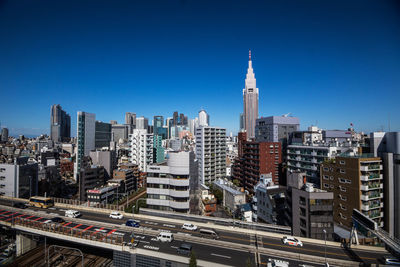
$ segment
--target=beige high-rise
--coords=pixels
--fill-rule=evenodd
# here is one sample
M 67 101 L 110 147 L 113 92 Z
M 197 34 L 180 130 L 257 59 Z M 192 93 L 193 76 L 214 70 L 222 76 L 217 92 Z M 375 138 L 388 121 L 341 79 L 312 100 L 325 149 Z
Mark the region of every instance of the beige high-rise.
M 249 64 L 246 76 L 245 83 L 245 87 L 243 90 L 243 95 L 244 117 L 244 129 L 246 130 L 248 139 L 251 139 L 255 137 L 255 130 L 256 120 L 258 117 L 258 108 L 259 92 L 257 87 L 256 89 L 256 82 L 255 75 L 253 71 L 251 57 L 251 51 L 249 51 Z

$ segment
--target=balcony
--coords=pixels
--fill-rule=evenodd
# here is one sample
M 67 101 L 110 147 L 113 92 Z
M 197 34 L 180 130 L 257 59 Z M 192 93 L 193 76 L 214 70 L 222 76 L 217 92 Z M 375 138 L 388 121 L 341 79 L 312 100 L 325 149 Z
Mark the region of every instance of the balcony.
M 361 205 L 361 210 L 365 211 L 369 211 L 369 205 Z

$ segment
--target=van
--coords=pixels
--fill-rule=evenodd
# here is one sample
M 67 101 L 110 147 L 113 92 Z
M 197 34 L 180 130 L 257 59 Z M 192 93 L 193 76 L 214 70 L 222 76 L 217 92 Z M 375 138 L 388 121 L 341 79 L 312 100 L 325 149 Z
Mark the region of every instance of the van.
M 75 210 L 67 210 L 65 213 L 65 217 L 76 218 L 81 216 L 80 212 Z
M 202 237 L 206 237 L 215 239 L 219 239 L 219 237 L 217 233 L 213 230 L 207 229 L 200 229 L 199 232 L 201 236 Z
M 166 242 L 172 242 L 173 240 L 173 234 L 168 232 L 160 232 L 158 236 L 157 237 L 157 241 Z
M 182 243 L 177 249 L 177 253 L 179 254 L 186 255 L 186 256 L 190 255 L 190 254 L 192 250 L 192 245 L 186 243 Z

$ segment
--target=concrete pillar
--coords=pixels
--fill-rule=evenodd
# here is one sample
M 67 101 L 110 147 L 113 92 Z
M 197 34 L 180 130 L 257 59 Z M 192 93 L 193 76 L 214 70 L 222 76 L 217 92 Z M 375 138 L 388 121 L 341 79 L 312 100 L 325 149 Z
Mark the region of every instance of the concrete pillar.
M 20 232 L 19 231 L 16 235 L 16 253 L 17 257 L 27 252 L 36 247 L 37 247 L 37 242 L 33 240 L 31 235 L 25 235 Z

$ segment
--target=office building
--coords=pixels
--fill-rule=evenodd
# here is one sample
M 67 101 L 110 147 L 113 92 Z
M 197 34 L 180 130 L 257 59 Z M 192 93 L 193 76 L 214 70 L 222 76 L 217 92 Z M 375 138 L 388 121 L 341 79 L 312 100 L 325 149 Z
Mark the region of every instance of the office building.
M 295 131 L 299 131 L 300 125 L 299 118 L 295 117 L 289 117 L 285 115 L 283 116 L 278 116 L 262 117 L 256 120 L 255 133 L 255 137 L 257 141 L 268 142 L 280 142 L 284 145 L 286 145 L 288 140 L 291 133 Z
M 153 121 L 153 134 L 156 135 L 161 135 L 161 133 L 159 133 L 162 128 L 163 130 L 164 122 L 164 117 L 162 116 L 154 116 Z
M 244 128 L 247 134 L 247 139 L 251 139 L 255 137 L 255 132 L 256 120 L 258 117 L 258 108 L 259 94 L 259 90 L 256 86 L 256 82 L 255 75 L 253 71 L 251 57 L 251 51 L 249 51 L 249 63 L 245 81 L 245 87 L 243 90 L 243 104 L 244 110 L 243 114 L 244 118 Z
M 5 142 L 9 141 L 8 140 L 9 133 L 8 128 L 2 128 L 1 135 L 1 139 L 0 141 Z
M 334 193 L 335 204 L 334 209 L 334 218 L 335 222 L 348 228 L 352 227 L 352 213 L 353 209 L 357 209 L 365 215 L 376 222 L 380 227 L 384 227 L 384 211 L 383 209 L 384 205 L 383 188 L 382 161 L 379 157 L 375 157 L 371 154 L 364 154 L 356 156 L 339 156 L 334 159 L 325 162 L 321 164 L 321 188 Z
M 116 143 L 122 142 L 122 143 L 128 140 L 129 128 L 130 125 L 125 124 L 113 124 L 112 123 L 111 128 L 113 139 Z
M 292 221 L 292 229 L 293 235 L 298 236 L 322 240 L 326 239 L 331 241 L 333 238 L 334 227 L 333 210 L 333 200 L 335 199 L 335 206 L 336 204 L 336 198 L 334 197 L 334 193 L 315 188 L 312 183 L 306 183 L 305 173 L 299 172 L 288 172 L 287 185 L 287 192 L 288 206 L 290 206 L 290 210 Z M 325 229 L 326 235 L 324 232 Z
M 117 165 L 117 162 L 116 151 L 110 150 L 106 149 L 108 150 L 99 150 L 91 151 L 90 153 L 90 157 L 92 161 L 92 164 L 99 166 L 103 166 L 105 171 L 104 176 L 105 176 L 105 180 L 111 179 L 112 177 L 113 172 Z
M 95 148 L 100 148 L 98 149 L 105 147 L 109 148 L 110 147 L 110 143 L 112 139 L 112 128 L 110 123 L 105 123 L 100 121 L 96 121 L 95 124 Z
M 199 111 L 198 117 L 199 121 L 199 126 L 207 126 L 211 125 L 209 123 L 209 116 L 206 112 L 206 111 L 202 109 L 203 110 Z
M 226 177 L 226 129 L 217 127 L 205 126 L 200 126 L 196 131 L 196 157 L 198 160 L 198 169 L 199 173 L 198 176 L 200 184 L 210 184 L 217 179 Z
M 160 135 L 154 135 L 153 138 L 154 138 L 153 143 L 153 163 L 160 163 L 164 161 L 165 160 L 164 153 L 164 149 L 162 145 L 162 136 Z
M 134 129 L 136 125 L 136 113 L 126 112 L 125 115 L 125 124 L 128 125 L 132 126 L 132 129 Z
M 190 180 L 195 178 L 196 174 L 195 161 L 195 157 L 193 152 L 181 151 L 169 151 L 168 154 L 167 161 L 160 164 L 150 164 L 147 168 L 147 177 L 146 181 L 147 185 L 147 199 L 146 201 L 148 208 L 162 210 L 189 213 L 189 200 Z
M 148 119 L 142 116 L 141 117 L 137 117 L 136 120 L 136 129 L 145 129 L 147 132 L 148 128 Z
M 50 136 L 51 140 L 52 140 L 56 142 L 60 142 L 69 141 L 70 137 L 71 124 L 71 120 L 70 115 L 65 112 L 60 105 L 52 105 L 51 109 Z
M 101 204 L 110 204 L 114 202 L 117 198 L 117 187 L 115 186 L 100 186 L 102 187 L 92 189 L 88 189 L 86 193 L 89 206 L 95 206 Z
M 375 157 L 377 156 L 381 157 L 383 165 L 384 203 L 385 201 L 384 210 L 384 227 L 391 237 L 394 237 L 400 240 L 400 132 L 374 132 L 370 134 L 370 139 L 371 153 L 373 153 Z
M 0 163 L 0 195 L 5 196 L 28 199 L 30 196 L 34 196 L 38 194 L 38 163 L 28 163 L 28 157 L 21 157 L 19 158 L 15 158 L 13 163 L 7 164 Z
M 95 114 L 79 111 L 77 114 L 77 141 L 76 156 L 76 160 L 74 168 L 74 176 L 77 180 L 82 164 L 82 160 L 84 156 L 89 156 L 90 151 L 95 150 L 95 124 L 96 126 Z
M 147 133 L 147 130 L 143 129 L 134 129 L 132 134 L 129 135 L 129 163 L 133 163 L 138 165 L 140 171 L 145 172 L 148 164 L 153 163 L 153 135 Z
M 81 201 L 87 201 L 87 191 L 94 188 L 102 186 L 105 184 L 105 178 L 104 174 L 105 172 L 104 167 L 100 166 L 92 165 L 91 166 L 87 166 L 83 167 L 80 169 L 79 178 L 79 196 Z

